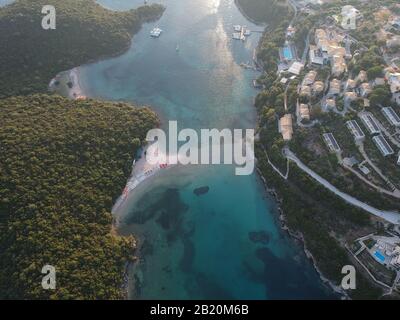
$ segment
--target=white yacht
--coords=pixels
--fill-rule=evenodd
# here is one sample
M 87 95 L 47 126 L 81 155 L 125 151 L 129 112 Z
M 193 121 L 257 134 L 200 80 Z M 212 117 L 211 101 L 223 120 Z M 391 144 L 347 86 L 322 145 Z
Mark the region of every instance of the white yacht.
M 251 34 L 251 30 L 247 29 L 245 29 L 244 34 L 243 32 L 244 36 L 250 36 Z
M 163 30 L 157 27 L 155 28 L 153 28 L 150 33 L 150 36 L 153 37 L 157 38 L 161 35 L 162 31 Z

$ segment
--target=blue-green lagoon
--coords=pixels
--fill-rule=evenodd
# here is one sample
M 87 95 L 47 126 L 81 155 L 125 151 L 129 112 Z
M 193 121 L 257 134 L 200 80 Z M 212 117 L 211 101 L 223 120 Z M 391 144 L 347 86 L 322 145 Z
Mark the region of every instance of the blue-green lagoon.
M 247 176 L 235 176 L 233 166 L 210 165 L 206 166 L 187 166 L 169 170 L 144 183 L 132 193 L 116 213 L 122 223 L 121 234 L 135 234 L 141 241 L 140 259 L 131 270 L 130 298 L 149 299 L 282 299 L 333 298 L 331 291 L 321 282 L 317 273 L 302 251 L 302 247 L 280 229 L 275 202 L 266 193 L 257 173 Z M 168 127 L 168 120 L 177 120 L 180 128 L 255 128 L 256 114 L 252 101 L 258 92 L 252 87 L 252 80 L 259 75 L 254 71 L 242 68 L 240 64 L 250 61 L 261 34 L 254 31 L 245 42 L 232 39 L 233 25 L 245 25 L 253 31 L 263 30 L 245 19 L 235 5 L 234 0 L 170 0 L 162 2 L 167 8 L 160 21 L 145 25 L 134 38 L 130 50 L 119 57 L 80 67 L 79 72 L 81 85 L 88 96 L 101 99 L 127 101 L 152 107 L 160 114 L 163 129 Z M 140 0 L 98 0 L 100 4 L 114 10 L 126 10 L 142 4 Z M 154 39 L 148 35 L 156 25 L 164 31 L 160 38 Z M 206 186 L 210 189 L 206 194 L 195 194 L 194 189 Z

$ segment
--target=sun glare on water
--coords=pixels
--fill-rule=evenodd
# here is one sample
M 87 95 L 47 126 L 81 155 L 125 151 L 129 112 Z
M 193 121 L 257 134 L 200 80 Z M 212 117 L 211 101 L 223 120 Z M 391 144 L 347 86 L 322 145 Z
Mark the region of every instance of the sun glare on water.
M 216 14 L 217 13 L 220 6 L 220 2 L 222 1 L 218 0 L 208 0 L 208 2 L 207 6 L 210 10 L 211 15 L 212 14 Z

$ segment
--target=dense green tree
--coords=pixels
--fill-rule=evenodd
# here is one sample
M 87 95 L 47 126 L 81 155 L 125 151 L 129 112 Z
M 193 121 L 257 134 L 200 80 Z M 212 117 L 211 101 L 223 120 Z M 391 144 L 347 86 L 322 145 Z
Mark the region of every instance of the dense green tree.
M 253 20 L 258 23 L 267 23 L 269 25 L 274 27 L 280 23 L 283 17 L 287 15 L 290 10 L 286 0 L 236 0 L 236 2 L 244 13 Z
M 0 101 L 0 276 L 0 298 L 67 299 L 114 299 L 123 297 L 121 288 L 124 264 L 132 258 L 134 243 L 133 238 L 121 238 L 111 232 L 112 217 L 110 212 L 116 198 L 120 195 L 130 173 L 134 154 L 140 146 L 148 130 L 156 126 L 158 122 L 156 115 L 147 108 L 138 108 L 122 103 L 97 102 L 93 100 L 73 101 L 57 96 L 34 95 L 25 97 L 12 97 Z M 57 272 L 57 290 L 43 290 L 41 286 L 41 268 L 46 264 L 55 265 Z
M 372 80 L 378 77 L 382 77 L 383 75 L 383 67 L 380 65 L 376 66 L 373 67 L 367 70 L 368 78 Z
M 379 104 L 383 105 L 384 106 L 390 104 L 391 100 L 391 96 L 392 96 L 389 88 L 386 84 L 385 86 L 378 86 L 374 88 L 370 96 L 370 101 L 371 105 L 375 106 Z
M 120 53 L 129 47 L 132 35 L 139 30 L 143 22 L 154 20 L 162 14 L 164 8 L 159 5 L 144 6 L 137 9 L 124 12 L 111 11 L 99 5 L 93 0 L 19 0 L 14 3 L 0 9 L 0 98 L 14 95 L 27 94 L 38 92 L 46 92 L 50 81 L 58 72 L 108 56 Z M 44 30 L 40 24 L 44 16 L 41 12 L 44 5 L 54 5 L 56 9 L 56 30 Z

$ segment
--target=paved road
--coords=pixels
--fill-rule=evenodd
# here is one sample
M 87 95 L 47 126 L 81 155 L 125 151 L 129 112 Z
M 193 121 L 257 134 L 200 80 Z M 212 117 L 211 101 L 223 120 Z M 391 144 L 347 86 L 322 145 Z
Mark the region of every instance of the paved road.
M 400 191 L 398 190 L 396 190 L 392 192 L 385 189 L 381 187 L 376 185 L 367 179 L 358 172 L 351 167 L 344 164 L 343 163 L 343 167 L 350 171 L 354 174 L 360 179 L 370 186 L 374 188 L 380 192 L 394 197 L 400 199 Z
M 290 84 L 291 80 L 290 82 L 290 79 L 286 86 L 284 93 L 284 109 L 287 113 L 288 110 L 287 101 L 288 100 L 287 98 L 287 94 Z
M 348 203 L 353 205 L 364 210 L 389 222 L 395 224 L 400 224 L 400 213 L 393 211 L 386 211 L 377 209 L 351 196 L 347 194 L 342 192 L 326 180 L 309 168 L 297 158 L 297 156 L 286 147 L 283 151 L 286 157 L 292 161 L 295 162 L 298 167 L 309 175 L 318 182 L 344 200 Z
M 270 160 L 267 152 L 264 148 L 264 153 L 266 157 L 268 163 L 272 168 L 274 170 L 284 179 L 287 180 L 289 175 L 289 159 L 287 159 L 287 167 L 286 172 L 284 175 Z
M 385 176 L 379 168 L 374 164 L 365 151 L 363 143 L 358 146 L 358 148 L 361 154 L 367 162 L 381 178 L 393 191 L 394 192 L 398 193 L 399 191 L 396 187 L 390 180 L 390 179 Z
M 305 40 L 305 48 L 304 48 L 301 60 L 301 63 L 305 65 L 307 61 L 307 54 L 309 50 L 310 44 L 310 37 L 313 29 L 312 27 L 310 31 L 309 31 Z

